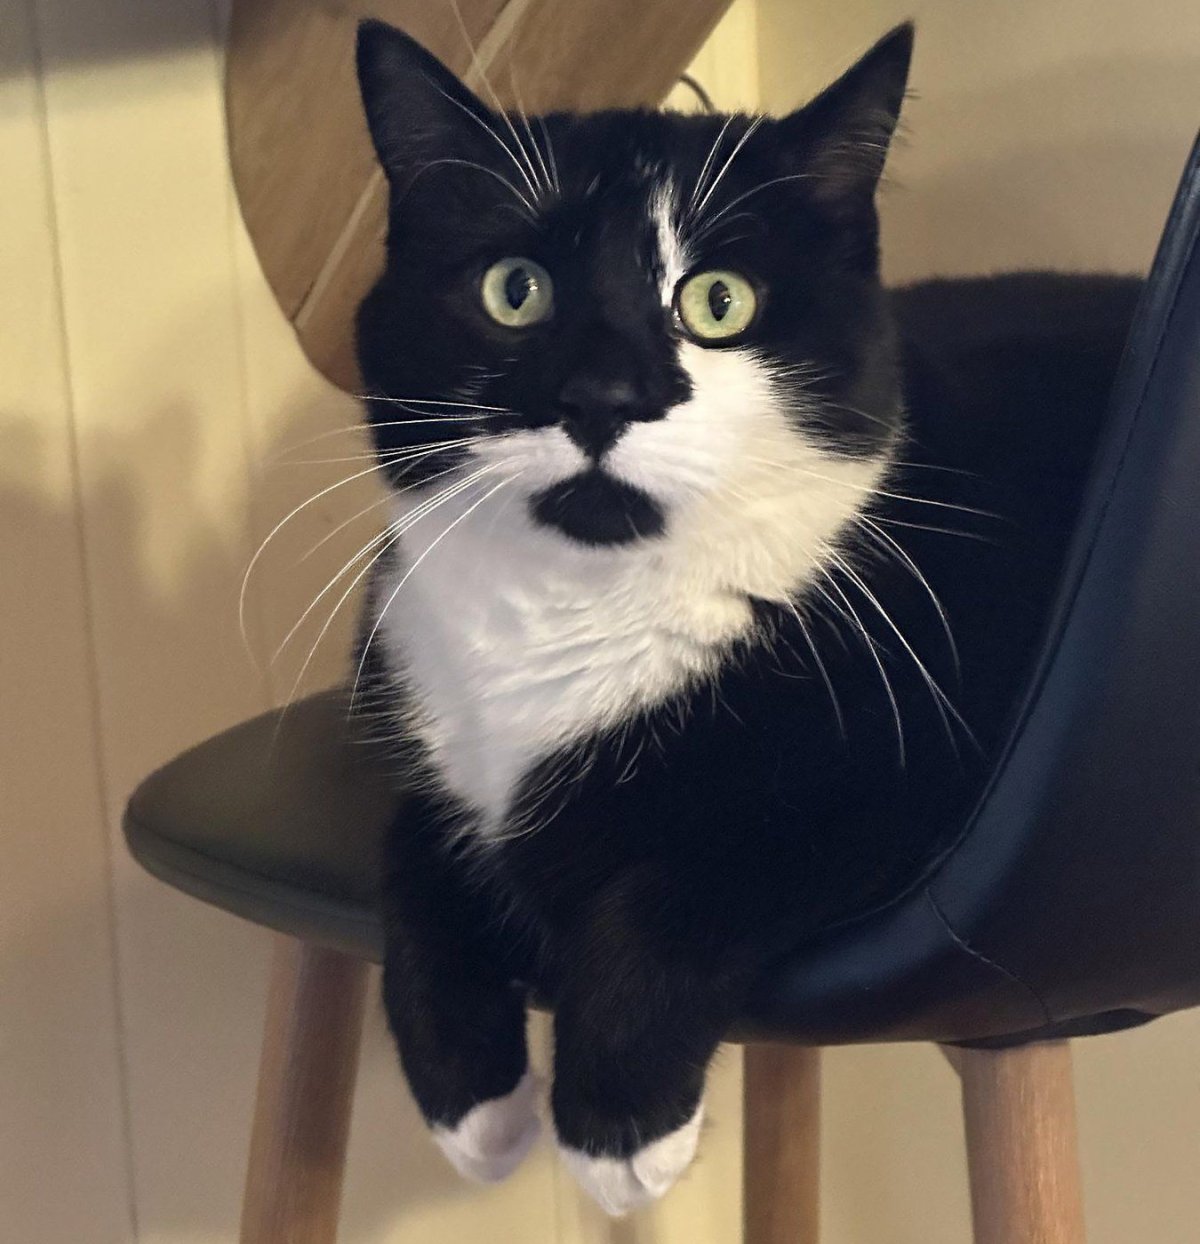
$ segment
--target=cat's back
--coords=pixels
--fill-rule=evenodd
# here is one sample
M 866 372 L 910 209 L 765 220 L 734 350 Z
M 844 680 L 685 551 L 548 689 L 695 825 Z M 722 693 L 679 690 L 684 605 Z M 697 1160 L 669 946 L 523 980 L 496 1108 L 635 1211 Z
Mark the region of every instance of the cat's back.
M 1096 354 L 1113 354 L 1122 348 L 1143 283 L 1139 277 L 1099 273 L 1078 274 L 1049 271 L 1031 271 L 982 276 L 934 278 L 893 288 L 888 295 L 906 341 L 919 347 L 928 357 L 950 363 L 994 347 L 1010 348 L 1019 344 L 1038 348 L 1081 349 Z
M 915 443 L 964 467 L 979 465 L 987 474 L 1004 469 L 1006 462 L 1027 468 L 1036 462 L 1071 470 L 1087 461 L 1107 402 L 1143 282 L 1137 277 L 1049 272 L 1019 272 L 993 276 L 933 279 L 891 290 L 890 298 L 901 335 L 910 431 Z

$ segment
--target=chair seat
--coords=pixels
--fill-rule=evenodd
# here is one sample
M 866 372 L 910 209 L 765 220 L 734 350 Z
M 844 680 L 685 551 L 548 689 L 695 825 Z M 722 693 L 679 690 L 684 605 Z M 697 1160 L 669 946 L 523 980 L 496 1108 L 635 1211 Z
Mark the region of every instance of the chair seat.
M 246 721 L 194 747 L 148 777 L 130 799 L 123 826 L 131 853 L 150 873 L 183 892 L 262 925 L 374 961 L 382 959 L 382 938 L 376 903 L 382 835 L 401 804 L 401 796 L 376 748 L 355 738 L 347 728 L 348 696 L 333 690 Z

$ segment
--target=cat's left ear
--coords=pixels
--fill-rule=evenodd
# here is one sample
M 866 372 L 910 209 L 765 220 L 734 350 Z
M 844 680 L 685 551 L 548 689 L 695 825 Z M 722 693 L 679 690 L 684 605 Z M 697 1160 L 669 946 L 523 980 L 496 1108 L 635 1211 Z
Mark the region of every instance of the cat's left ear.
M 359 85 L 371 138 L 384 170 L 393 181 L 410 179 L 434 159 L 469 156 L 486 143 L 488 130 L 494 130 L 495 116 L 447 67 L 409 36 L 384 22 L 371 19 L 359 23 L 356 54 Z
M 831 209 L 869 206 L 882 173 L 905 93 L 914 39 L 914 23 L 906 22 L 885 35 L 855 64 L 811 102 L 782 120 L 780 134 L 788 150 L 789 162 L 803 178 L 803 188 L 808 198 Z

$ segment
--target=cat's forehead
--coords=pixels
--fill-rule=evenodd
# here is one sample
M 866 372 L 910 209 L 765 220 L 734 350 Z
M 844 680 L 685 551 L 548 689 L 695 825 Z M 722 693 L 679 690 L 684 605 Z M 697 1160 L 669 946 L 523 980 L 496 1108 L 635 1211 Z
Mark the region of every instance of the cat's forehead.
M 587 201 L 604 197 L 657 198 L 665 188 L 690 194 L 703 178 L 715 175 L 751 128 L 762 124 L 745 115 L 691 115 L 663 112 L 638 111 L 634 112 L 605 112 L 587 115 L 551 114 L 543 119 L 544 146 L 553 157 L 563 200 Z

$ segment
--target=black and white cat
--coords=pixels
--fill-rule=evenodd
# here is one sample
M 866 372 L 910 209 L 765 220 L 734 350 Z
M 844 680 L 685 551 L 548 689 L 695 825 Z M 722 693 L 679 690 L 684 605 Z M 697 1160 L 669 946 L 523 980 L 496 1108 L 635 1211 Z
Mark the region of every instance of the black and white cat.
M 394 501 L 374 572 L 358 667 L 358 703 L 392 723 L 405 748 L 407 803 L 390 839 L 385 889 L 387 1009 L 413 1093 L 444 1152 L 468 1176 L 501 1179 L 519 1164 L 539 1130 L 524 1041 L 527 998 L 546 998 L 556 1012 L 552 1120 L 562 1154 L 583 1185 L 613 1214 L 662 1194 L 692 1160 L 700 1130 L 706 1064 L 775 963 L 821 929 L 877 907 L 909 886 L 960 825 L 996 749 L 1045 611 L 1137 286 L 1114 278 L 1009 277 L 882 290 L 874 195 L 905 90 L 913 30 L 902 25 L 808 106 L 782 119 L 624 111 L 525 119 L 487 106 L 411 40 L 381 23 L 361 27 L 357 61 L 368 122 L 392 194 L 386 272 L 359 312 L 358 339 L 371 431 Z

